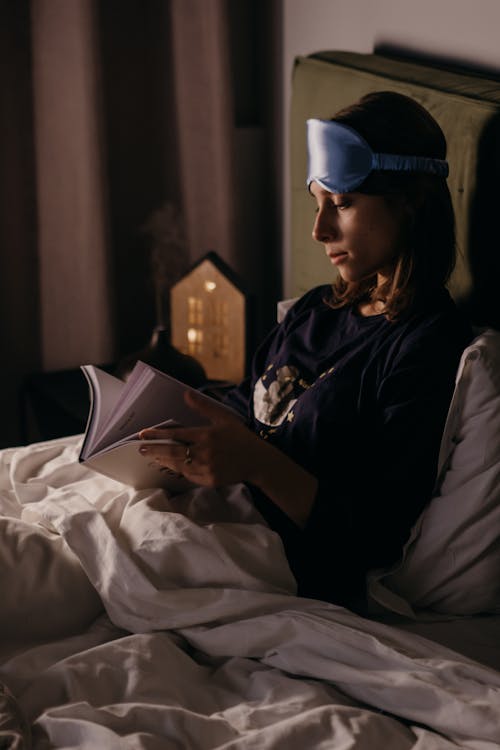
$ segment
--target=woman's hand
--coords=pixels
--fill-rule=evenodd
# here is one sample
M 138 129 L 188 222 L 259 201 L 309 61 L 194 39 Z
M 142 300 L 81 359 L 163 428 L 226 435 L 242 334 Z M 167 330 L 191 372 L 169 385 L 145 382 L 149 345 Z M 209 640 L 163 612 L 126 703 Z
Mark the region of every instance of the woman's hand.
M 211 401 L 196 393 L 186 391 L 185 400 L 190 407 L 209 420 L 209 424 L 205 426 L 186 428 L 179 427 L 141 430 L 140 438 L 151 440 L 171 440 L 176 442 L 143 445 L 139 450 L 144 456 L 202 486 L 212 487 L 239 482 L 247 482 L 256 486 L 287 514 L 297 525 L 304 526 L 312 508 L 317 488 L 317 479 L 277 448 L 259 437 L 244 425 L 240 418 L 221 405 Z
M 213 487 L 242 481 L 251 482 L 255 480 L 255 468 L 259 461 L 259 454 L 262 447 L 262 440 L 246 427 L 239 417 L 233 414 L 226 408 L 195 393 L 187 391 L 184 396 L 188 406 L 210 421 L 207 426 L 185 428 L 179 427 L 141 430 L 140 435 L 141 439 L 154 440 L 171 440 L 176 442 L 171 444 L 160 443 L 156 445 L 149 444 L 141 447 L 140 452 L 160 465 L 182 474 L 187 478 L 200 485 Z

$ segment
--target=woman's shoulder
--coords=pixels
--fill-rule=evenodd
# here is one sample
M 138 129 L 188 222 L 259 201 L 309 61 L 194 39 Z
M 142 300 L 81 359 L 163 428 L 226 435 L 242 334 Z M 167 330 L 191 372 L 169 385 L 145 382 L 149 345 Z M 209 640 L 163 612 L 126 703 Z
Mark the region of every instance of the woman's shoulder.
M 420 305 L 400 323 L 401 336 L 400 341 L 402 353 L 411 349 L 418 349 L 435 350 L 436 354 L 452 351 L 461 351 L 469 344 L 473 337 L 472 327 L 466 317 L 458 307 L 447 290 L 443 288 L 422 301 Z

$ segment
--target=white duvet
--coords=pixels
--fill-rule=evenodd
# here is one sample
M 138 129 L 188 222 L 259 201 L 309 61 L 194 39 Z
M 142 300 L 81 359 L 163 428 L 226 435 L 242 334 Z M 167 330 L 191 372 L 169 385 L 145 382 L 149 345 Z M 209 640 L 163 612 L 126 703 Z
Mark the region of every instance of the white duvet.
M 0 577 L 2 597 L 0 679 L 16 699 L 0 712 L 0 740 L 23 743 L 23 714 L 35 748 L 123 748 L 151 750 L 225 748 L 306 750 L 310 748 L 381 750 L 468 748 L 476 750 L 500 749 L 500 674 L 423 638 L 356 616 L 345 609 L 295 596 L 295 586 L 278 537 L 266 527 L 240 484 L 221 491 L 196 490 L 171 500 L 160 490 L 137 492 L 77 464 L 79 437 L 0 452 Z

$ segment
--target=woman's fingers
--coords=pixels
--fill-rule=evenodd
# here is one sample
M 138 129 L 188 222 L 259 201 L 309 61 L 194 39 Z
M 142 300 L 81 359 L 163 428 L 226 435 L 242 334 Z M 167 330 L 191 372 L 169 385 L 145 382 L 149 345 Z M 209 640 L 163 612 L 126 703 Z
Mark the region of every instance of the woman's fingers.
M 166 461 L 180 461 L 190 456 L 189 450 L 189 446 L 175 442 L 166 443 L 156 440 L 151 440 L 140 446 L 139 451 L 142 455 L 146 455 L 150 457 L 163 459 Z
M 259 439 L 245 426 L 240 417 L 232 413 L 225 407 L 207 400 L 205 397 L 189 393 L 189 406 L 201 406 L 198 410 L 211 423 L 204 426 L 187 428 L 179 427 L 146 428 L 139 433 L 140 438 L 148 442 L 140 447 L 141 454 L 155 461 L 162 466 L 167 466 L 202 484 L 209 486 L 217 486 L 238 481 L 245 481 L 251 472 L 252 456 L 255 441 Z
M 185 445 L 174 442 L 164 443 L 156 440 L 152 440 L 140 446 L 139 451 L 142 456 L 149 461 L 153 461 L 161 467 L 174 471 L 179 474 L 185 474 L 192 463 L 193 459 L 191 453 L 190 445 Z
M 176 429 L 174 428 L 165 428 L 161 429 L 153 428 L 149 428 L 139 431 L 139 438 L 142 440 L 161 442 L 163 444 L 174 444 L 179 441 L 174 439 L 171 433 L 171 429 Z

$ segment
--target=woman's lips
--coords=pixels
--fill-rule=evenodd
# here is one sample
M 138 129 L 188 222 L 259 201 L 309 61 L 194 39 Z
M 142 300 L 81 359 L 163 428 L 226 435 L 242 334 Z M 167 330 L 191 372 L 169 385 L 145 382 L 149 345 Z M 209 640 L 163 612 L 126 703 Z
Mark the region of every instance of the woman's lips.
M 333 264 L 338 264 L 344 261 L 348 256 L 347 252 L 341 252 L 337 253 L 328 253 L 328 256 Z

